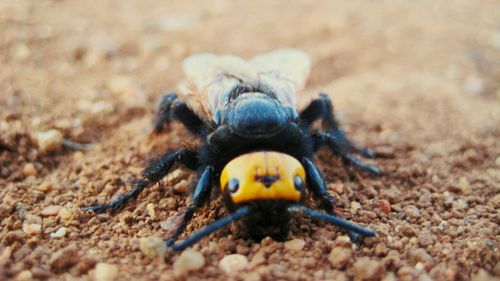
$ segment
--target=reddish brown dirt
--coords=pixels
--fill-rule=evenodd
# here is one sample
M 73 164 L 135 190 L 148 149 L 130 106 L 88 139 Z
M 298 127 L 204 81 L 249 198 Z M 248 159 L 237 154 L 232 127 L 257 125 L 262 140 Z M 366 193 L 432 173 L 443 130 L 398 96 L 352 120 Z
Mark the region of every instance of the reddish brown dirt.
M 120 270 L 114 276 L 121 280 L 221 279 L 246 280 L 489 280 L 500 277 L 499 249 L 500 163 L 500 1 L 358 1 L 349 4 L 345 1 L 240 1 L 211 0 L 193 6 L 186 1 L 0 1 L 0 198 L 0 279 L 86 280 L 96 278 L 95 263 L 113 264 Z M 160 223 L 184 210 L 187 194 L 172 188 L 181 178 L 195 179 L 186 171 L 151 188 L 118 214 L 92 216 L 81 212 L 83 206 L 106 201 L 130 188 L 129 180 L 139 176 L 145 160 L 161 152 L 186 145 L 187 132 L 176 124 L 168 134 L 149 141 L 147 134 L 158 99 L 166 89 L 174 89 L 183 78 L 179 63 L 189 54 L 202 51 L 236 54 L 247 57 L 283 46 L 299 47 L 310 54 L 314 63 L 303 104 L 322 91 L 329 92 L 346 131 L 357 141 L 393 157 L 367 161 L 378 164 L 385 174 L 379 178 L 360 174 L 350 178 L 338 162 L 322 152 L 316 160 L 326 175 L 331 194 L 337 196 L 337 206 L 345 216 L 378 232 L 378 237 L 367 239 L 361 247 L 342 242 L 343 233 L 335 227 L 305 219 L 296 219 L 289 238 L 304 240 L 304 248 L 295 251 L 281 242 L 248 240 L 233 227 L 221 230 L 192 247 L 203 255 L 206 265 L 190 274 L 173 277 L 173 264 L 179 254 L 166 261 L 148 258 L 138 248 L 138 238 L 152 235 L 166 237 Z M 57 128 L 67 140 L 93 145 L 87 151 L 76 151 L 66 147 L 56 152 L 43 153 L 34 142 L 36 133 Z M 225 213 L 219 199 L 200 210 L 186 230 L 189 234 Z M 235 253 L 243 254 L 250 262 L 245 270 L 229 276 L 218 266 L 222 257 Z M 51 205 L 65 207 L 57 216 L 42 216 L 42 210 Z M 62 239 L 50 236 L 63 226 L 67 233 Z M 155 215 L 145 209 L 151 202 Z

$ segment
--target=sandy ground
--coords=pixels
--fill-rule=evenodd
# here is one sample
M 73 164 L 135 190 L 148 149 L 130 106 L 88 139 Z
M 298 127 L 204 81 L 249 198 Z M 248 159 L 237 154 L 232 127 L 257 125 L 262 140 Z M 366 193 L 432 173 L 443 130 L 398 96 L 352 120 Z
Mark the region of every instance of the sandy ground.
M 110 280 L 105 278 L 145 280 L 222 280 L 491 280 L 500 277 L 499 249 L 500 163 L 500 2 L 495 0 L 467 1 L 293 1 L 205 1 L 192 5 L 185 1 L 0 1 L 0 198 L 0 280 Z M 194 270 L 186 274 L 177 254 L 167 260 L 147 257 L 139 248 L 139 238 L 154 235 L 165 239 L 169 230 L 167 220 L 186 208 L 186 185 L 194 181 L 192 174 L 182 169 L 143 194 L 121 212 L 94 216 L 81 212 L 82 207 L 108 200 L 130 188 L 129 180 L 140 176 L 144 161 L 164 151 L 186 145 L 187 132 L 180 126 L 174 124 L 170 132 L 151 141 L 147 135 L 155 107 L 164 90 L 174 89 L 183 76 L 179 63 L 189 54 L 202 51 L 237 54 L 246 57 L 288 45 L 309 52 L 314 64 L 302 103 L 309 101 L 321 91 L 329 92 L 344 126 L 353 139 L 392 157 L 367 162 L 379 164 L 385 175 L 378 177 L 348 173 L 327 153 L 320 153 L 316 160 L 325 174 L 339 211 L 345 216 L 378 232 L 378 237 L 366 240 L 362 246 L 352 245 L 336 227 L 298 217 L 293 225 L 289 243 L 249 240 L 233 226 L 201 240 L 190 255 Z M 189 234 L 226 213 L 218 198 L 198 212 L 187 230 Z M 239 262 L 227 274 L 219 264 L 225 255 L 242 254 L 249 263 L 238 271 Z M 60 132 L 65 140 L 61 150 L 42 140 L 60 140 Z M 74 149 L 75 144 L 90 144 L 84 150 Z

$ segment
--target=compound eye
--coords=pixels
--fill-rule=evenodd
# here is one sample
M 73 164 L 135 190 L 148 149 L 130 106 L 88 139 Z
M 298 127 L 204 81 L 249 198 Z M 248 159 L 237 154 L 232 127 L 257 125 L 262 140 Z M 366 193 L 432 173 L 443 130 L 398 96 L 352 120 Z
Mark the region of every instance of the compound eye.
M 237 179 L 233 178 L 232 180 L 231 178 L 227 184 L 227 189 L 228 189 L 230 193 L 234 193 L 238 191 L 239 187 L 239 181 Z
M 303 179 L 299 176 L 295 176 L 294 181 L 294 185 L 296 190 L 300 190 L 299 191 L 303 189 L 304 185 L 304 183 Z

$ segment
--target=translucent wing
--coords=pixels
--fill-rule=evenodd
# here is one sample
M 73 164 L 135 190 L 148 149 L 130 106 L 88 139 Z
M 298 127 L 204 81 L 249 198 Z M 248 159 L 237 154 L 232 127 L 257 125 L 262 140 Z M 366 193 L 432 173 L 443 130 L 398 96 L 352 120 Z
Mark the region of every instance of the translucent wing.
M 286 102 L 295 107 L 297 106 L 298 101 L 300 94 L 304 87 L 310 71 L 311 62 L 309 56 L 305 53 L 296 49 L 282 49 L 254 57 L 250 63 L 258 73 L 260 83 L 274 92 L 282 102 Z
M 299 97 L 310 71 L 310 59 L 304 52 L 293 49 L 282 49 L 255 57 L 249 62 L 239 57 L 230 55 L 218 55 L 207 53 L 195 54 L 185 59 L 183 63 L 183 69 L 187 78 L 187 94 L 195 94 L 203 96 L 208 105 L 208 111 L 212 113 L 227 104 L 231 91 L 241 83 L 252 85 L 258 85 L 273 92 L 281 102 L 296 107 Z
M 240 81 L 254 81 L 258 79 L 257 73 L 249 63 L 237 56 L 225 55 L 217 55 L 209 53 L 203 53 L 190 56 L 183 61 L 183 69 L 187 79 L 189 90 L 207 97 L 208 104 L 210 112 L 214 112 L 219 106 L 223 105 L 230 92 L 237 86 Z

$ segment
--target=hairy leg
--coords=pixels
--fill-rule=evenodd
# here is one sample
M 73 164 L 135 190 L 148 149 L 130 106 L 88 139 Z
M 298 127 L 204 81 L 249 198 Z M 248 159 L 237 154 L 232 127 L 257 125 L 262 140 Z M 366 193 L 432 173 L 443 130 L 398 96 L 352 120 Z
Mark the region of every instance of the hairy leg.
M 91 206 L 84 209 L 86 211 L 92 211 L 99 213 L 120 208 L 132 200 L 138 197 L 141 192 L 146 188 L 156 183 L 168 174 L 174 163 L 179 162 L 190 168 L 196 167 L 196 153 L 185 149 L 182 149 L 174 152 L 169 152 L 157 159 L 153 161 L 145 168 L 141 179 L 135 181 L 132 190 L 113 201 L 100 205 Z
M 173 119 L 176 119 L 182 123 L 189 131 L 195 135 L 199 136 L 203 136 L 207 132 L 207 127 L 204 121 L 197 115 L 193 112 L 185 102 L 179 101 L 178 97 L 175 93 L 171 92 L 165 95 L 164 95 L 160 103 L 159 108 L 155 117 L 154 122 L 154 127 L 152 133 L 157 134 L 164 132 L 165 126 L 169 124 Z
M 302 161 L 308 178 L 308 187 L 312 192 L 314 196 L 320 200 L 324 208 L 327 213 L 334 216 L 338 216 L 334 210 L 334 199 L 328 194 L 326 185 L 323 178 L 321 174 L 312 161 L 305 157 Z M 339 225 L 347 231 L 352 241 L 358 243 L 362 241 L 360 234 L 367 236 L 374 236 L 370 234 L 367 235 L 368 232 L 362 232 L 365 230 L 360 231 L 361 228 L 353 228 L 351 223 L 344 223 Z M 315 217 L 317 218 L 329 220 L 327 215 L 320 215 Z M 315 213 L 314 211 L 310 210 L 307 212 Z
M 331 101 L 328 95 L 321 92 L 319 98 L 312 101 L 300 114 L 300 118 L 309 125 L 321 118 L 323 127 L 329 134 L 334 135 L 339 147 L 340 145 L 345 150 L 359 154 L 364 157 L 372 158 L 377 156 L 375 152 L 367 148 L 361 147 L 357 145 L 346 137 L 345 133 L 336 119 Z
M 334 212 L 333 198 L 327 193 L 327 188 L 321 174 L 312 161 L 305 157 L 302 161 L 306 172 L 308 183 L 308 187 L 312 192 L 314 196 L 320 200 L 324 208 L 327 213 L 333 214 Z
M 183 220 L 179 227 L 177 228 L 175 233 L 168 239 L 166 243 L 168 247 L 174 244 L 177 239 L 182 233 L 189 222 L 192 218 L 196 210 L 201 207 L 208 198 L 210 196 L 212 175 L 213 167 L 207 166 L 201 174 L 193 193 L 191 202 L 185 211 L 183 216 Z
M 377 167 L 369 165 L 363 163 L 352 155 L 346 148 L 341 145 L 337 137 L 329 133 L 323 132 L 317 132 L 312 135 L 314 145 L 316 150 L 323 146 L 327 147 L 336 155 L 340 157 L 345 165 L 351 166 L 361 171 L 376 175 L 380 175 L 380 171 Z

